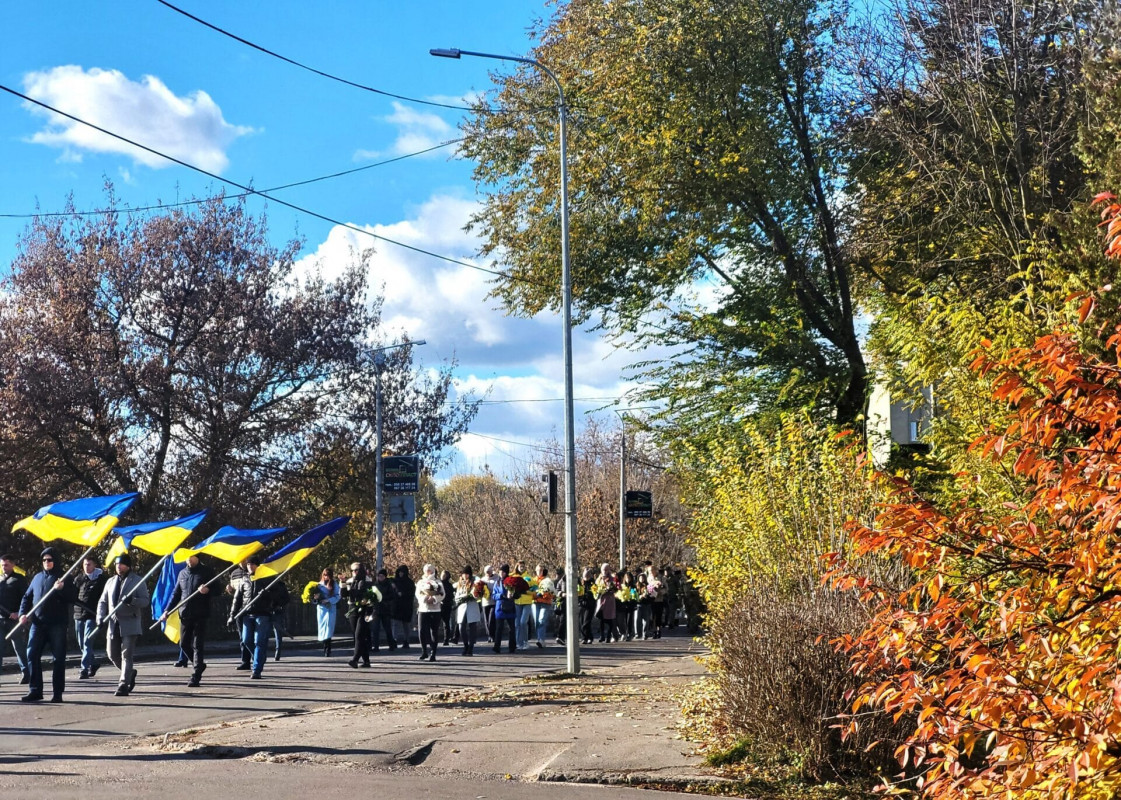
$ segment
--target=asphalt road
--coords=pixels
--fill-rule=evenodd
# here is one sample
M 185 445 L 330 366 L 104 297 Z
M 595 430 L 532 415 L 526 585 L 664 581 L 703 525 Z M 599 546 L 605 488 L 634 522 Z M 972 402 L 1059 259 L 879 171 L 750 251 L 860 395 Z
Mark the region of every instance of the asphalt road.
M 565 670 L 565 648 L 552 644 L 541 650 L 532 645 L 528 652 L 493 654 L 488 648 L 478 644 L 474 658 L 461 657 L 457 647 L 441 648 L 436 662 L 418 662 L 419 648 L 375 655 L 371 669 L 350 669 L 346 664 L 350 654 L 337 646 L 333 657 L 325 658 L 299 641 L 287 647 L 281 662 L 268 661 L 262 680 L 249 680 L 249 672 L 234 670 L 239 659 L 232 653 L 211 655 L 200 688 L 188 688 L 189 670 L 174 667 L 168 659 L 138 664 L 137 689 L 128 697 L 114 697 L 117 675 L 110 664 L 103 665 L 94 679 L 79 681 L 76 670 L 68 670 L 64 704 L 19 702 L 27 687 L 17 685 L 12 674 L 4 675 L 0 691 L 0 775 L 7 770 L 3 754 L 41 759 L 62 759 L 106 740 L 131 736 L 159 734 L 267 714 L 290 713 L 331 704 L 343 705 L 452 688 L 476 687 L 531 674 Z M 696 649 L 687 633 L 677 633 L 655 641 L 584 646 L 581 651 L 582 667 L 592 669 L 657 655 L 685 654 Z

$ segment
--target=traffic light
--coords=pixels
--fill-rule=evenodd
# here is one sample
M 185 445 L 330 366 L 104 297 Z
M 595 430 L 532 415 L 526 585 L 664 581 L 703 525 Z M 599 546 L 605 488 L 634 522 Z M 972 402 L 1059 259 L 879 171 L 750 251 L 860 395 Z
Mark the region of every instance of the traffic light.
M 547 505 L 548 513 L 553 514 L 558 513 L 558 479 L 555 471 L 550 470 L 548 473 L 541 475 L 541 479 L 546 485 L 546 490 L 541 501 Z

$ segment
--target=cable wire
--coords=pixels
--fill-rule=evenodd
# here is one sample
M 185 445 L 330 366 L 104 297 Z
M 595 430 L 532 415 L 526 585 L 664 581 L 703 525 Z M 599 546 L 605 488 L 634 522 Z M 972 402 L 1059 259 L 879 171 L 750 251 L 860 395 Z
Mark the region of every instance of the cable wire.
M 455 110 L 495 114 L 520 112 L 510 109 L 498 109 L 482 105 L 476 108 L 470 106 L 446 103 L 407 96 L 380 89 L 326 72 L 264 47 L 205 20 L 165 0 L 157 0 L 160 4 L 177 13 L 220 34 L 232 39 L 253 49 L 324 78 L 355 88 L 383 96 L 411 103 Z M 524 109 L 526 111 L 555 110 L 553 106 L 545 109 L 537 108 Z
M 0 213 L 0 218 L 14 219 L 71 216 L 87 216 L 105 214 L 131 213 L 181 207 L 209 202 L 207 197 L 173 203 L 159 204 L 119 209 L 103 209 L 84 211 L 24 213 L 20 214 L 10 213 Z M 273 192 L 310 184 L 348 175 L 422 155 L 464 141 L 460 138 L 446 141 L 428 148 L 352 169 L 264 189 L 260 192 Z M 255 192 L 242 192 L 228 195 L 226 199 L 238 199 L 250 196 Z
M 0 83 L 0 90 L 40 107 L 142 150 L 241 190 L 249 194 L 259 196 L 277 204 L 329 223 L 414 252 L 463 267 L 512 280 L 520 280 L 509 273 L 484 267 L 386 237 L 287 201 L 211 172 L 202 168 L 139 143 L 122 135 L 101 127 L 28 96 Z M 525 282 L 546 286 L 542 283 L 520 279 Z

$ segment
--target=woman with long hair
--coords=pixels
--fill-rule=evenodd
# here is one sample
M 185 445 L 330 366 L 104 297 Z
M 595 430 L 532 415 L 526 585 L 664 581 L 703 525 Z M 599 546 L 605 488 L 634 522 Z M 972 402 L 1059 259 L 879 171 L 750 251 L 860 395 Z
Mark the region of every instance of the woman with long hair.
M 355 561 L 350 567 L 351 576 L 343 590 L 348 602 L 347 618 L 351 621 L 354 633 L 354 653 L 348 664 L 351 668 L 366 667 L 370 667 L 370 625 L 377 602 L 380 598 L 380 594 L 367 576 L 364 564 Z
M 333 570 L 329 567 L 325 567 L 322 571 L 318 585 L 319 597 L 316 608 L 317 620 L 317 634 L 318 640 L 322 645 L 324 656 L 330 656 L 332 652 L 332 638 L 336 623 L 337 604 L 341 596 L 339 584 L 334 575 Z
M 423 569 L 423 575 L 415 584 L 415 595 L 418 602 L 418 625 L 422 650 L 420 660 L 435 661 L 441 615 L 445 591 L 442 581 L 437 577 L 436 568 L 431 564 L 426 564 Z

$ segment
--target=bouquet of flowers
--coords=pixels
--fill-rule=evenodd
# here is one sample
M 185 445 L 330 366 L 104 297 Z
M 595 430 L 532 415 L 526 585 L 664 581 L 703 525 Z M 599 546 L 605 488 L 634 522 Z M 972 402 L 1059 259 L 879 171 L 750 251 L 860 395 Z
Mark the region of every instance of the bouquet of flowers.
M 418 585 L 423 599 L 423 603 L 427 606 L 433 606 L 440 605 L 441 601 L 440 595 L 442 590 L 442 586 L 437 580 L 425 578 L 421 580 Z
M 358 594 L 351 594 L 350 599 L 352 604 L 356 607 L 362 609 L 371 609 L 382 600 L 381 592 L 373 585 L 367 587 Z
M 471 588 L 471 595 L 478 600 L 484 600 L 489 598 L 490 594 L 489 588 L 485 580 L 477 579 L 473 584 Z
M 319 603 L 323 598 L 318 582 L 312 581 L 306 584 L 301 594 L 301 601 L 306 604 Z
M 515 575 L 511 575 L 502 581 L 507 593 L 511 598 L 516 599 L 529 590 L 529 585 L 523 577 Z
M 554 600 L 554 593 L 550 591 L 545 591 L 543 592 L 539 591 L 535 593 L 535 601 L 544 604 L 552 604 Z
M 592 593 L 594 598 L 598 600 L 605 594 L 614 590 L 614 582 L 609 579 L 605 579 L 601 576 L 592 586 Z

